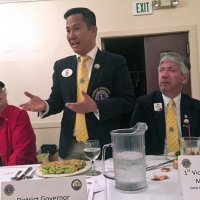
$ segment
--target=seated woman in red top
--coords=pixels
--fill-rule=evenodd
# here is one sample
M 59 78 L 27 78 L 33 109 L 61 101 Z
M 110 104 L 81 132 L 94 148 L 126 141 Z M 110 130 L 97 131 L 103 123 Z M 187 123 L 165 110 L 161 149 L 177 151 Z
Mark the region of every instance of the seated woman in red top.
M 37 163 L 36 152 L 36 137 L 30 122 L 29 116 L 28 116 L 27 112 L 17 107 L 12 105 L 8 105 L 5 84 L 0 81 L 0 155 L 1 165 L 4 166 L 16 165 L 33 164 Z

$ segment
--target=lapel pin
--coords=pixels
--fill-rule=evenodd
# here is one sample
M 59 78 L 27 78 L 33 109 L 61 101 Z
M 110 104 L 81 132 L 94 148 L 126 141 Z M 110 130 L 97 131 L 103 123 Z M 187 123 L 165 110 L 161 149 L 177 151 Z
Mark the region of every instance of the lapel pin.
M 94 69 L 99 69 L 100 68 L 100 64 L 95 64 L 94 67 Z
M 189 119 L 184 119 L 184 123 L 186 124 L 189 124 Z
M 72 69 L 68 68 L 66 69 L 64 69 L 61 74 L 62 74 L 63 77 L 70 77 L 71 76 L 73 72 Z
M 188 127 L 190 122 L 188 118 L 188 115 L 184 115 L 184 117 L 183 124 L 184 122 L 183 127 Z
M 162 103 L 155 103 L 153 104 L 154 108 L 154 111 L 159 112 L 161 112 L 163 110 Z

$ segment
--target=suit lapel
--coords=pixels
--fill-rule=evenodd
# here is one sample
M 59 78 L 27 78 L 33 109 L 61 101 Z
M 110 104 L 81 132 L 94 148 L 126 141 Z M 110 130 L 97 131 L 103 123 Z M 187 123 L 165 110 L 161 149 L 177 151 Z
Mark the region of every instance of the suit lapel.
M 69 90 L 70 87 L 71 99 L 72 101 L 76 101 L 77 97 L 77 83 L 76 79 L 77 75 L 77 60 L 76 56 L 72 56 L 68 62 L 66 64 L 67 68 L 70 68 L 72 71 L 73 72 L 71 78 L 65 78 L 64 81 L 64 87 L 67 86 L 69 86 L 68 89 Z M 67 96 L 68 93 L 69 95 L 69 91 L 65 90 Z
M 159 137 L 160 135 L 163 139 L 163 136 L 165 139 L 165 134 L 166 130 L 164 129 L 166 129 L 165 124 L 165 115 L 164 104 L 161 92 L 157 92 L 155 95 L 154 100 L 154 104 L 159 103 L 161 103 L 162 107 L 162 110 L 161 111 L 157 111 L 154 109 L 154 116 L 156 124 L 156 128 L 159 133 Z M 154 105 L 152 106 L 154 107 Z
M 91 92 L 94 85 L 96 81 L 97 79 L 98 81 L 98 77 L 100 73 L 103 69 L 104 65 L 103 67 L 104 61 L 104 56 L 105 54 L 101 51 L 98 49 L 93 65 L 91 73 L 90 81 L 88 87 L 88 95 Z
M 181 112 L 181 124 L 182 136 L 188 136 L 189 134 L 188 130 L 189 132 L 188 126 L 186 122 L 187 122 L 188 119 L 189 121 L 190 129 L 192 130 L 193 127 L 195 127 L 195 124 L 194 124 L 196 120 L 194 119 L 195 117 L 193 113 L 193 108 L 191 100 L 189 97 L 183 94 L 181 96 L 180 110 Z
M 94 62 L 91 73 L 90 81 L 89 82 L 87 93 L 90 94 L 95 83 L 98 78 L 99 75 L 103 68 L 104 58 L 104 53 L 98 49 Z M 64 84 L 65 85 L 70 84 L 72 98 L 75 102 L 77 99 L 77 64 L 77 60 L 76 56 L 72 56 L 70 60 L 66 63 L 66 66 L 68 66 L 68 68 L 71 68 L 73 72 L 72 78 L 70 81 L 70 83 L 68 79 L 65 79 Z

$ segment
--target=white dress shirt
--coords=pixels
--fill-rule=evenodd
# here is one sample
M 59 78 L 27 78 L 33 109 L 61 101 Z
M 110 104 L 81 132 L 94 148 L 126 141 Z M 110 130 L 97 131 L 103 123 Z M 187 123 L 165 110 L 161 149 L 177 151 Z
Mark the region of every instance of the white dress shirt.
M 91 75 L 91 74 L 95 58 L 98 50 L 97 46 L 95 46 L 91 51 L 87 53 L 87 56 L 89 56 L 89 58 L 86 62 L 85 65 L 86 63 L 86 67 L 88 71 L 89 80 Z M 40 112 L 39 115 L 42 119 L 44 115 L 49 112 L 49 106 L 47 102 L 45 101 L 44 100 L 45 104 L 46 102 L 47 108 L 45 112 Z M 77 60 L 77 74 L 80 66 L 80 55 L 76 54 Z M 96 113 L 95 111 L 94 114 L 97 118 L 99 120 L 100 118 L 98 109 Z M 73 135 L 75 136 L 76 135 L 75 130 Z

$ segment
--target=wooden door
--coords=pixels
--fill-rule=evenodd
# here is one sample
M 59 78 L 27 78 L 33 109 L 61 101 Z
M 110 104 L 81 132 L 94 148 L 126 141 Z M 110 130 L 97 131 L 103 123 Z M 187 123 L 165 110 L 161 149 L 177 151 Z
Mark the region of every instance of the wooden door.
M 149 93 L 159 89 L 158 82 L 158 78 L 157 68 L 159 63 L 160 57 L 160 53 L 165 52 L 174 51 L 184 56 L 188 57 L 189 55 L 188 46 L 189 48 L 188 36 L 188 32 L 183 32 L 185 33 L 174 33 L 162 35 L 146 36 L 144 38 L 144 45 L 145 57 L 146 75 L 147 93 Z M 191 95 L 191 84 L 190 79 L 187 84 L 184 87 L 183 92 L 189 95 Z

